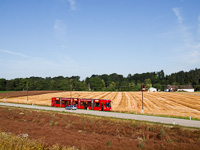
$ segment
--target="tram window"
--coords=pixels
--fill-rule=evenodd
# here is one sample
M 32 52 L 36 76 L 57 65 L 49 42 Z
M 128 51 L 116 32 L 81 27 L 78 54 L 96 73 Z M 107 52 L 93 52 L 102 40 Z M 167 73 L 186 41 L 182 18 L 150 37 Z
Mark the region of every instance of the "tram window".
M 91 102 L 88 102 L 88 106 L 91 106 Z
M 70 101 L 67 101 L 67 105 L 70 105 Z
M 100 103 L 94 103 L 94 107 L 100 107 Z
M 105 103 L 105 107 L 111 107 L 110 103 Z
M 62 104 L 64 104 L 64 101 L 62 101 Z
M 59 101 L 54 102 L 57 104 L 59 104 Z
M 82 102 L 79 104 L 82 106 L 84 106 L 84 103 Z
M 73 104 L 76 105 L 79 103 L 76 101 L 74 101 Z

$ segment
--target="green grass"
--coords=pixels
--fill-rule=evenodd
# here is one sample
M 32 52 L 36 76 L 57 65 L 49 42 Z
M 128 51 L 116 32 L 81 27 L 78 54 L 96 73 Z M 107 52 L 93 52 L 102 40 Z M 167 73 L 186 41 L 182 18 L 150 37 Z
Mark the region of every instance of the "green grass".
M 190 120 L 189 116 L 187 117 L 178 116 L 164 115 L 160 114 L 162 115 L 150 114 L 145 114 L 133 112 L 122 112 L 112 111 L 110 112 L 121 113 L 132 114 L 139 115 L 152 116 L 161 117 L 172 118 L 183 119 Z M 200 119 L 191 117 L 191 120 L 195 120 L 200 121 Z
M 172 118 L 183 119 L 190 120 L 189 117 L 183 117 L 179 116 L 181 117 L 177 116 L 173 116 L 163 115 L 150 115 L 153 116 L 163 117 Z M 195 120 L 200 121 L 200 119 L 196 118 L 191 118 L 191 120 Z

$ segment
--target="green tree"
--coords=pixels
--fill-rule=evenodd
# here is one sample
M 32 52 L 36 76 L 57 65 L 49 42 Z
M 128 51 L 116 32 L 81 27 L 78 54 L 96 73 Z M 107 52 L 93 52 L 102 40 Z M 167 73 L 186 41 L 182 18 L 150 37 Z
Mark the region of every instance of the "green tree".
M 162 88 L 161 84 L 157 83 L 158 84 L 154 84 L 153 87 L 157 88 L 158 90 L 162 90 Z
M 142 84 L 139 82 L 138 82 L 136 87 L 138 88 L 135 90 L 140 91 L 142 90 Z
M 116 89 L 116 85 L 114 81 L 109 85 L 108 90 L 109 91 L 115 91 Z
M 6 91 L 13 91 L 15 86 L 14 81 L 15 80 L 8 80 L 6 83 Z
M 6 79 L 0 79 L 0 91 L 5 91 L 6 89 L 6 81 L 7 83 Z
M 125 80 L 121 82 L 120 90 L 123 91 L 129 91 L 130 85 L 129 87 L 129 82 Z
M 134 91 L 135 91 L 135 88 L 136 86 L 134 81 L 130 81 L 132 82 L 129 82 L 129 90 Z
M 151 86 L 152 88 L 151 79 L 150 78 L 146 79 L 145 78 L 144 85 L 148 90 Z
M 90 86 L 92 90 L 97 91 L 101 91 L 104 87 L 104 83 L 103 83 L 101 78 L 99 77 L 91 77 L 89 80 Z

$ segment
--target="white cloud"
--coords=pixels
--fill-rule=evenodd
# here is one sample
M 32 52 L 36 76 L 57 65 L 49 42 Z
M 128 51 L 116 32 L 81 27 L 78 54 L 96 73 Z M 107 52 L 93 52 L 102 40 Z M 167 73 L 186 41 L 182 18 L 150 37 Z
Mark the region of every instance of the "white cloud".
M 66 37 L 67 25 L 62 22 L 61 20 L 57 19 L 54 24 L 54 28 L 55 32 L 57 38 L 62 40 L 66 40 Z
M 70 5 L 70 10 L 74 11 L 75 9 L 76 11 L 76 5 L 75 7 L 76 3 L 75 0 L 68 0 L 68 1 Z
M 178 19 L 178 21 L 181 25 L 182 23 L 182 18 L 180 13 L 180 9 L 178 8 L 174 8 L 171 10 L 173 10 Z
M 179 31 L 182 37 L 183 43 L 184 41 L 184 45 L 181 49 L 180 52 L 182 52 L 182 54 L 180 54 L 181 61 L 186 63 L 186 65 L 190 65 L 192 66 L 196 65 L 200 65 L 200 42 L 198 38 L 192 34 L 191 29 L 191 28 L 185 25 L 184 26 L 183 20 L 181 15 L 180 10 L 179 8 L 175 8 L 171 9 L 173 10 L 177 18 L 177 20 L 180 26 L 179 27 Z M 198 25 L 198 31 L 196 32 L 200 33 L 200 23 Z M 198 20 L 200 22 L 200 17 L 199 15 Z
M 12 55 L 23 57 L 30 57 L 21 53 L 19 53 L 12 51 L 0 49 L 0 52 L 6 53 Z

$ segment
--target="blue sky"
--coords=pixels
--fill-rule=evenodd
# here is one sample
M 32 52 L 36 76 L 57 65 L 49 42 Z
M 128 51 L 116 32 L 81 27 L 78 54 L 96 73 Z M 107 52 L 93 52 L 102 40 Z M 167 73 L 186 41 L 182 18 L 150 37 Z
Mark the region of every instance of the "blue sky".
M 126 76 L 130 74 L 159 71 L 163 69 L 166 74 L 169 74 L 183 70 L 188 71 L 191 69 L 200 68 L 200 0 L 16 0 L 0 0 L 0 78 L 13 79 L 33 76 L 48 77 L 77 75 L 84 79 L 94 74 L 106 74 L 117 73 Z

